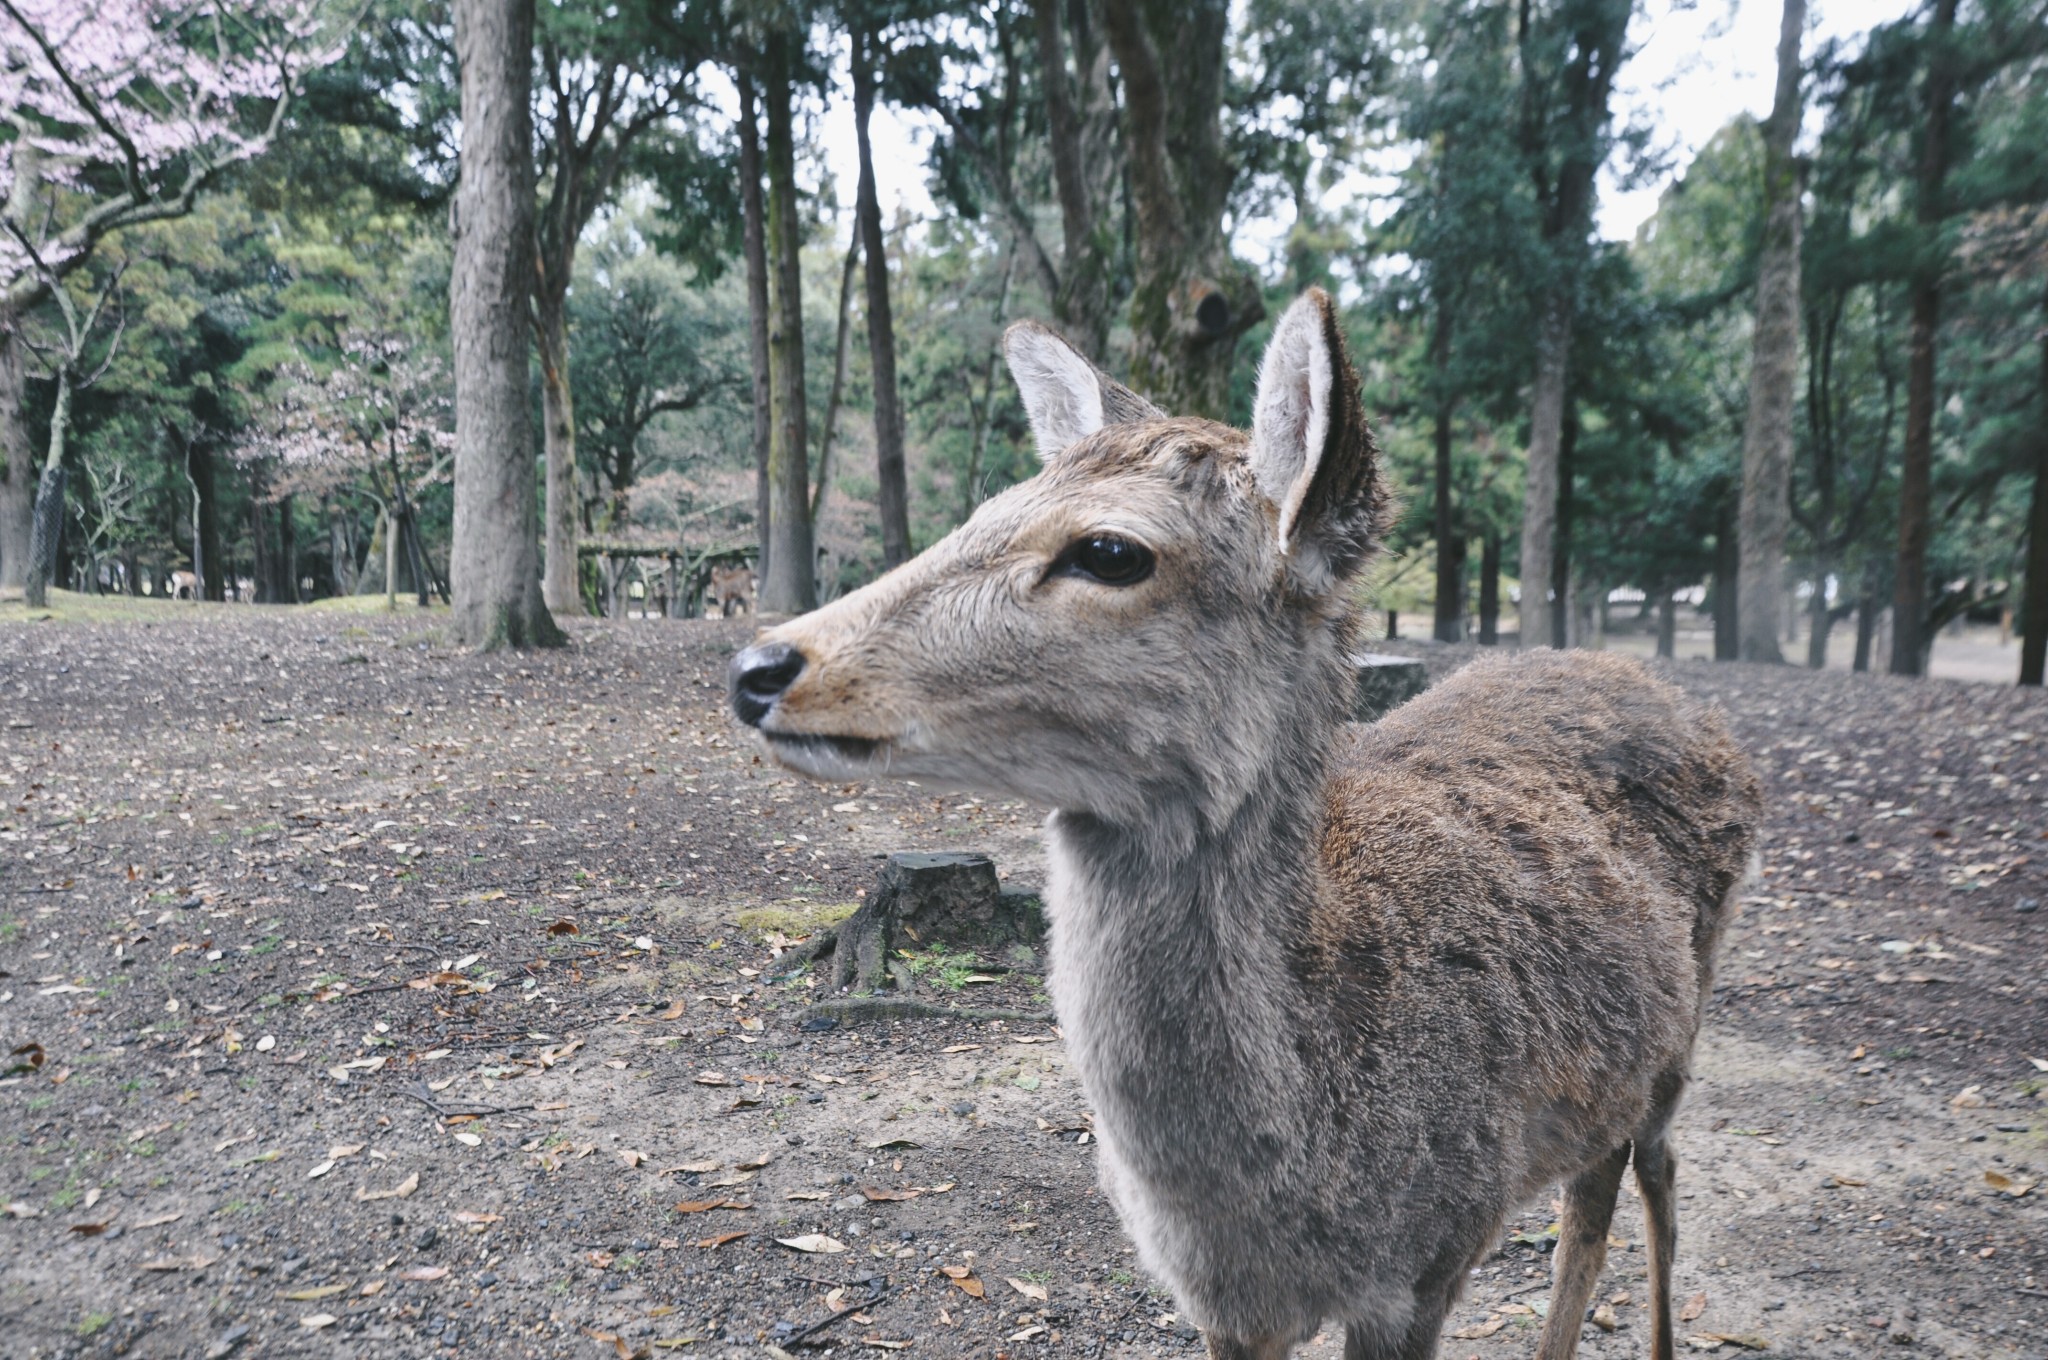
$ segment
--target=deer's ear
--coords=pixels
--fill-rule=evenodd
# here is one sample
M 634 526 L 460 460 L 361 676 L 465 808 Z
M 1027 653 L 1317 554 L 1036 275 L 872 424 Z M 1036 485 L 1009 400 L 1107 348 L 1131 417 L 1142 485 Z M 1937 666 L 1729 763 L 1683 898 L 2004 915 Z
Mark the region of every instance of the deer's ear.
M 1312 289 L 1292 304 L 1277 324 L 1261 364 L 1252 435 L 1252 469 L 1261 491 L 1279 507 L 1279 548 L 1309 584 L 1322 588 L 1362 567 L 1375 548 L 1388 510 L 1375 444 L 1364 414 L 1357 375 L 1348 359 L 1333 299 L 1321 289 Z
M 1007 363 L 1022 397 L 1041 459 L 1049 459 L 1109 423 L 1161 418 L 1162 413 L 1137 394 L 1111 380 L 1053 330 L 1033 322 L 1021 322 L 1009 327 L 1004 340 Z

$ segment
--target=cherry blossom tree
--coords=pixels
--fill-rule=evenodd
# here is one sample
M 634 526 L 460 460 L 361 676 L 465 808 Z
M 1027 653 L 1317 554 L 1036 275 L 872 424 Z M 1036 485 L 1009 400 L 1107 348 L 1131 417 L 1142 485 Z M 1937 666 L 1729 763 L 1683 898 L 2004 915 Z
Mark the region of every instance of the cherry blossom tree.
M 90 260 L 99 243 L 123 228 L 183 216 L 223 169 L 261 154 L 279 135 L 302 75 L 339 57 L 352 17 L 327 0 L 0 0 L 0 217 L 7 229 L 0 233 L 0 588 L 26 586 L 36 501 L 62 497 L 62 465 L 46 460 L 39 483 L 23 414 L 23 317 Z

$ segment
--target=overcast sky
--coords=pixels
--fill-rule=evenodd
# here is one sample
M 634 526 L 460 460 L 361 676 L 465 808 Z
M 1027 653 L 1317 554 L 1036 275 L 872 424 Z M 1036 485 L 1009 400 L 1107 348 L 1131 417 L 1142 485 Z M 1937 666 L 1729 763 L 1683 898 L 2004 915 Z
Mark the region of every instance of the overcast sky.
M 1742 111 L 1763 117 L 1771 104 L 1781 0 L 1645 0 L 1631 29 L 1632 56 L 1620 72 L 1615 101 L 1618 116 L 1645 118 L 1656 130 L 1659 147 L 1670 150 L 1673 173 L 1680 173 L 1713 133 Z M 916 216 L 929 216 L 936 211 L 924 184 L 929 121 L 884 107 L 876 110 L 873 123 L 878 186 L 885 218 L 901 206 Z M 1807 54 L 1823 39 L 1854 36 L 1911 10 L 1918 0 L 1810 0 Z M 1609 239 L 1626 239 L 1653 213 L 1668 178 L 1623 193 L 1610 174 L 1603 182 L 1597 227 Z M 850 211 L 857 171 L 853 129 L 840 101 L 818 131 L 846 208 Z M 1245 223 L 1239 233 L 1239 249 L 1258 259 L 1286 235 L 1287 221 Z M 840 64 L 840 90 L 846 89 L 843 55 Z

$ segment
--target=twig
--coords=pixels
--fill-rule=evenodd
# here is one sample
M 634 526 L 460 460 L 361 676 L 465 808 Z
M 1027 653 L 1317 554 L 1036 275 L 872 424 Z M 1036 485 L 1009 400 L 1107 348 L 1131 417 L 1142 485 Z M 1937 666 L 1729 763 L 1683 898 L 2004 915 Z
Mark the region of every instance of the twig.
M 829 1019 L 842 1023 L 922 1018 L 948 1020 L 1053 1023 L 1052 1012 L 991 1008 L 951 1007 L 910 999 L 893 997 L 852 997 L 817 1002 L 797 1016 L 798 1025 L 814 1019 Z
M 784 1338 L 779 1344 L 786 1346 L 798 1344 L 819 1333 L 853 1314 L 870 1308 L 901 1290 L 902 1285 L 891 1285 L 863 1301 L 850 1304 L 841 1312 L 833 1313 L 821 1320 L 795 1332 Z
M 422 1089 L 418 1082 L 397 1088 L 399 1094 L 418 1101 L 427 1106 L 443 1119 L 462 1117 L 480 1117 L 486 1115 L 531 1111 L 534 1107 L 532 1103 L 508 1107 L 459 1102 L 464 1108 L 451 1109 L 435 1099 L 430 1091 Z

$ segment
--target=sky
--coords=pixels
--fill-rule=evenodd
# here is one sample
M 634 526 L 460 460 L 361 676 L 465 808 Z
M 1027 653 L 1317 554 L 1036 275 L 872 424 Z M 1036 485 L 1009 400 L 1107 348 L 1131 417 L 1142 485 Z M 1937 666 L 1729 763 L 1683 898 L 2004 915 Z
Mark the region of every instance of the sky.
M 1772 102 L 1781 0 L 1644 0 L 1630 29 L 1631 56 L 1619 73 L 1614 104 L 1618 119 L 1641 118 L 1655 128 L 1657 148 L 1667 152 L 1672 172 L 1652 182 L 1623 191 L 1611 171 L 1603 177 L 1596 225 L 1604 238 L 1626 240 L 1655 212 L 1660 194 L 1716 131 L 1741 112 L 1764 117 Z M 937 212 L 924 183 L 930 119 L 885 107 L 877 108 L 872 123 L 878 189 L 885 220 L 899 209 L 926 218 Z M 1851 37 L 1912 10 L 1919 0 L 1809 0 L 1808 56 L 1822 40 Z M 827 116 L 818 130 L 820 143 L 839 185 L 842 202 L 849 215 L 858 166 L 851 117 Z M 1242 223 L 1237 240 L 1240 251 L 1254 259 L 1271 256 L 1290 225 L 1284 220 Z M 839 88 L 847 89 L 843 54 L 839 66 Z

